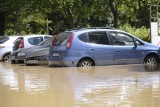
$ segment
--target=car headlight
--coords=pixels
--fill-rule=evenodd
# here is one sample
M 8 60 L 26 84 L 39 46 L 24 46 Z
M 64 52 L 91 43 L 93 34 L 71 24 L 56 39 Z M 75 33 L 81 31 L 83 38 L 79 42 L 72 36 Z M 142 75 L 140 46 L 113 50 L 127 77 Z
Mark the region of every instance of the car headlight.
M 26 56 L 26 53 L 20 53 L 16 56 Z

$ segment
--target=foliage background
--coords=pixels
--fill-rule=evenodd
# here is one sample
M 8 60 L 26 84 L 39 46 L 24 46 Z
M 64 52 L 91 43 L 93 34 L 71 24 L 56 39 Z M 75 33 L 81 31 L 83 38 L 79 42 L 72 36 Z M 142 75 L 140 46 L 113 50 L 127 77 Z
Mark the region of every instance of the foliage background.
M 0 27 L 4 29 L 4 34 L 7 35 L 21 34 L 19 35 L 35 33 L 36 34 L 51 34 L 53 35 L 65 30 L 66 29 L 81 27 L 108 26 L 112 26 L 121 29 L 130 33 L 144 40 L 149 41 L 149 26 L 150 28 L 149 21 L 149 11 L 150 5 L 156 4 L 160 4 L 160 0 L 0 0 L 0 14 L 4 14 L 5 23 L 4 26 L 0 23 Z

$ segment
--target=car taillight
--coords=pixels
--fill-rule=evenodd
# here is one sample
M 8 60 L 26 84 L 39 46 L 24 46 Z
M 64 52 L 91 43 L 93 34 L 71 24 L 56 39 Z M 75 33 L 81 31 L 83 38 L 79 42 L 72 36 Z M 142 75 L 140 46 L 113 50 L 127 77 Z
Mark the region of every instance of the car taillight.
M 58 35 L 56 35 L 52 41 L 50 47 L 54 45 L 56 38 Z
M 67 42 L 66 48 L 70 48 L 72 44 L 72 39 L 73 41 L 74 34 L 72 33 L 69 38 Z
M 24 40 L 23 38 L 20 42 L 19 47 L 20 48 L 24 48 Z

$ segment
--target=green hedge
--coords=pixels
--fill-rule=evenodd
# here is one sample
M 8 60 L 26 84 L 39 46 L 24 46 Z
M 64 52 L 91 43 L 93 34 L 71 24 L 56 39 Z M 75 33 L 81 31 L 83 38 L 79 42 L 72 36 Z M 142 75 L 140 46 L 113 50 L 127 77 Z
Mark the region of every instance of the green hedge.
M 150 42 L 150 32 L 149 34 L 150 29 L 147 28 L 143 26 L 144 27 L 138 28 L 132 27 L 128 24 L 126 24 L 124 25 L 119 27 L 119 29 L 127 32 L 145 41 Z

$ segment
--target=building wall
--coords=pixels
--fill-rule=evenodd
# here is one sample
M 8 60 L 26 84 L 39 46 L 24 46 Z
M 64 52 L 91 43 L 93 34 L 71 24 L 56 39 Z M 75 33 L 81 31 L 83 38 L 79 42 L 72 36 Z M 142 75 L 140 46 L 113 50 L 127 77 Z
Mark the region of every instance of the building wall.
M 152 44 L 160 46 L 160 35 L 158 35 L 158 25 L 157 24 L 159 23 L 155 22 L 151 22 L 151 42 Z

